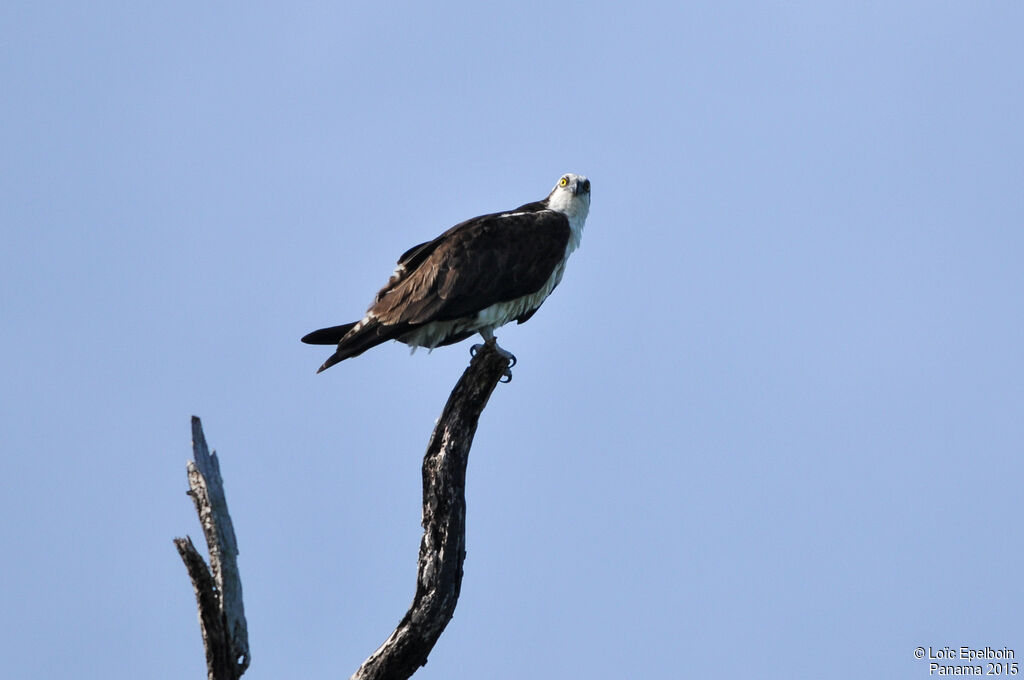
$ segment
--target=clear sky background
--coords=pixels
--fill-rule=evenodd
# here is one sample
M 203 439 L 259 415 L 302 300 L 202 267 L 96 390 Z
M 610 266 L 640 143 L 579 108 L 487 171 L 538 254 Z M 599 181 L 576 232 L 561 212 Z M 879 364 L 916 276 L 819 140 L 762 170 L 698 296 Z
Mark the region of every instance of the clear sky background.
M 0 352 L 0 446 L 3 456 L 0 668 L 5 679 L 204 678 L 205 669 L 191 586 L 170 539 L 200 532 L 186 488 L 190 414 L 199 414 L 220 457 L 237 536 L 254 661 L 247 679 L 347 677 L 386 638 L 412 601 L 420 527 L 420 460 L 436 417 L 469 357 L 469 342 L 427 354 L 392 343 L 315 376 L 329 350 L 298 343 L 306 331 L 358 318 L 403 251 L 466 218 L 540 199 L 567 170 L 593 180 L 592 215 L 560 287 L 530 323 L 497 333 L 519 359 L 512 384 L 498 386 L 480 424 L 468 472 L 468 558 L 459 609 L 418 678 L 928 678 L 915 646 L 1008 646 L 1024 657 L 1022 506 L 1024 463 L 1024 6 L 1020 2 L 740 3 L 446 3 L 370 4 L 49 3 L 9 1 L 0 4 Z

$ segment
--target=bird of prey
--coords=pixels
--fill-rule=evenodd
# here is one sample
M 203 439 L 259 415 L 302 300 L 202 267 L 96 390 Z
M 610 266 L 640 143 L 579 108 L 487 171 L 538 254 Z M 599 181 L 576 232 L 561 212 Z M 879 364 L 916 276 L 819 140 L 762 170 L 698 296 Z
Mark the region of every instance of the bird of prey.
M 531 317 L 560 282 L 568 257 L 579 245 L 590 204 L 590 182 L 585 176 L 569 173 L 562 176 L 547 197 L 509 211 L 475 217 L 452 227 L 435 239 L 408 249 L 399 259 L 395 270 L 361 320 L 314 331 L 301 339 L 308 344 L 338 345 L 336 350 L 319 369 L 317 373 L 393 338 L 413 347 L 433 348 L 455 343 L 479 332 L 486 342 L 496 344 L 493 330 L 513 320 L 523 323 Z M 498 348 L 513 362 L 514 356 Z

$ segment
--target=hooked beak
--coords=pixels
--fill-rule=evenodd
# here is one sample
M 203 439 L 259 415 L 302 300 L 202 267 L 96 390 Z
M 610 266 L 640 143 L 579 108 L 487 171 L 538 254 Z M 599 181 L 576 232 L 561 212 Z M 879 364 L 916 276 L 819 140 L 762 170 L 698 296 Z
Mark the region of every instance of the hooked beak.
M 591 180 L 587 179 L 577 183 L 575 188 L 574 195 L 589 194 L 591 189 L 590 181 Z

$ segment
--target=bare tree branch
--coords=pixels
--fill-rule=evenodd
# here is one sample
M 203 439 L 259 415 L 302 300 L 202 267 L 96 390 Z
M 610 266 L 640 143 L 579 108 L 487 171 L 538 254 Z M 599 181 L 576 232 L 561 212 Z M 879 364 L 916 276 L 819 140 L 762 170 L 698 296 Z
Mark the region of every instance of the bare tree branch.
M 452 392 L 430 439 L 423 462 L 423 534 L 419 554 L 417 584 L 413 603 L 392 634 L 363 664 L 349 680 L 405 680 L 427 662 L 428 655 L 454 613 L 461 586 L 465 553 L 465 476 L 469 452 L 480 415 L 495 387 L 507 370 L 508 360 L 489 342 L 475 356 Z
M 480 415 L 499 380 L 507 374 L 508 360 L 491 342 L 481 348 L 455 386 L 430 439 L 423 462 L 423 536 L 420 545 L 416 591 L 412 605 L 389 638 L 359 668 L 351 680 L 405 680 L 427 662 L 427 658 L 454 613 L 461 586 L 465 554 L 465 476 L 470 450 Z M 193 498 L 210 553 L 209 568 L 189 538 L 179 538 L 174 541 L 194 586 L 207 662 L 208 680 L 238 680 L 248 667 L 250 659 L 240 577 L 237 566 L 237 544 L 226 501 L 216 453 L 209 453 L 199 418 L 192 417 L 194 462 L 188 462 L 189 495 Z
M 192 428 L 194 461 L 187 464 L 190 490 L 188 494 L 193 498 L 210 554 L 210 568 L 206 565 L 190 538 L 177 538 L 174 542 L 187 569 L 195 591 L 208 668 L 208 680 L 238 680 L 248 667 L 250 659 L 240 577 L 237 566 L 237 544 L 225 497 L 217 456 L 209 452 L 199 418 L 192 416 Z

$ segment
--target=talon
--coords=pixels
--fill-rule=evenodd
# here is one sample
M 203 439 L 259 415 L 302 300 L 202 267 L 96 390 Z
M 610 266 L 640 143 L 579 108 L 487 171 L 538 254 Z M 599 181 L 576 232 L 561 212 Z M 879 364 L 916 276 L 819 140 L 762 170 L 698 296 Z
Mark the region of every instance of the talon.
M 470 348 L 471 357 L 476 357 L 477 353 L 483 349 L 484 345 L 480 344 L 473 344 Z
M 508 358 L 509 362 L 508 369 L 510 369 L 516 365 L 517 363 L 517 359 L 515 355 L 510 353 L 509 354 Z
M 510 368 L 506 368 L 502 375 L 502 377 L 498 379 L 500 383 L 510 383 L 512 378 L 512 374 Z

